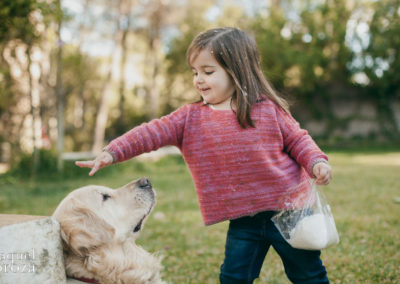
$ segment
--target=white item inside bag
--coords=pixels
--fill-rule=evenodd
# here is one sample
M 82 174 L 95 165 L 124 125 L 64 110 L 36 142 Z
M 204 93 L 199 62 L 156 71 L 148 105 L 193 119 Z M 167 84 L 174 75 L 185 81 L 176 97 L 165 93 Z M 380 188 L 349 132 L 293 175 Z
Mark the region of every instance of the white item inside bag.
M 325 215 L 320 213 L 317 213 L 303 218 L 296 224 L 295 228 L 290 231 L 290 239 L 288 240 L 289 244 L 293 247 L 304 249 L 313 250 L 318 250 L 322 249 L 339 242 L 339 237 L 337 233 L 334 221 L 332 216 Z

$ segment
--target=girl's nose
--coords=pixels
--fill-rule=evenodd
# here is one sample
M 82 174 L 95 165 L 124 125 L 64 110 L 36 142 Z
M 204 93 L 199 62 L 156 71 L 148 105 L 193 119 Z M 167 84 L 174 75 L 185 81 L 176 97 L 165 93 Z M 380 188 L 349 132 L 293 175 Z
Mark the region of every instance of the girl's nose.
M 199 74 L 198 74 L 195 80 L 195 81 L 199 83 L 204 82 L 203 76 Z

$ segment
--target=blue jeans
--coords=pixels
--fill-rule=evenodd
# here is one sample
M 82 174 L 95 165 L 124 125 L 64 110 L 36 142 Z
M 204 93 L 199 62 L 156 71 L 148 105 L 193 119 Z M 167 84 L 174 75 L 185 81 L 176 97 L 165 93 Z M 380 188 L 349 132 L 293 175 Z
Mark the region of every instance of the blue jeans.
M 311 251 L 292 248 L 284 239 L 274 225 L 270 218 L 277 212 L 267 211 L 258 214 L 252 217 L 245 217 L 230 221 L 225 248 L 225 260 L 221 267 L 220 280 L 220 284 L 242 284 L 253 283 L 254 279 L 259 277 L 260 271 L 266 255 L 271 244 L 281 258 L 283 263 L 286 275 L 292 283 L 302 283 L 306 284 L 323 283 L 329 283 L 326 271 L 320 258 L 321 251 Z

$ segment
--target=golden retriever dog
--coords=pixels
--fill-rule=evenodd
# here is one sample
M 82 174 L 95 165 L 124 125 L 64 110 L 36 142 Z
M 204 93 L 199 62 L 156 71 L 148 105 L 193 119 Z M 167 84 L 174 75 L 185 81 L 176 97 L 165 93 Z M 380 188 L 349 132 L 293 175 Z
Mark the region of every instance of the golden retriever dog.
M 143 283 L 165 283 L 160 279 L 161 263 L 161 258 L 149 253 L 139 246 L 135 244 L 144 223 L 155 205 L 155 193 L 148 179 L 144 178 L 132 182 L 116 190 L 107 187 L 91 185 L 74 190 L 59 204 L 53 215 L 59 222 L 61 226 L 61 236 L 63 244 L 65 265 L 67 276 L 72 279 L 67 283 L 78 283 L 82 282 L 108 284 L 109 283 L 128 284 Z

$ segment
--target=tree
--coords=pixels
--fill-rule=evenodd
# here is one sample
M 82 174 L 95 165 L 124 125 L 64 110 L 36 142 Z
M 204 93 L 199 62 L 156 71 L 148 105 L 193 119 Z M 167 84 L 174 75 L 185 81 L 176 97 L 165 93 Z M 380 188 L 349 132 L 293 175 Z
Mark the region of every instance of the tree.
M 17 153 L 21 151 L 20 136 L 25 134 L 22 130 L 25 124 L 30 118 L 31 124 L 29 134 L 34 155 L 34 165 L 33 170 L 34 172 L 38 164 L 37 153 L 37 147 L 40 146 L 38 137 L 40 137 L 41 132 L 42 118 L 40 113 L 41 103 L 40 97 L 42 89 L 41 79 L 45 77 L 42 61 L 47 55 L 42 48 L 42 37 L 46 34 L 48 25 L 52 20 L 51 13 L 54 7 L 52 3 L 46 4 L 39 1 L 31 0 L 23 0 L 19 1 L 2 1 L 0 4 L 0 37 L 1 65 L 0 70 L 5 80 L 4 85 L 8 88 L 0 92 L 0 97 L 9 103 L 0 113 L 2 117 L 2 126 L 5 130 L 3 133 L 1 140 L 9 142 L 11 146 L 10 152 Z M 17 105 L 21 103 L 19 102 L 29 100 L 29 108 L 24 109 Z M 10 159 L 13 159 L 19 155 L 12 155 Z M 29 146 L 29 142 L 25 145 Z
M 56 64 L 57 64 L 56 71 L 56 81 L 55 92 L 57 99 L 57 127 L 58 133 L 57 146 L 58 158 L 57 165 L 58 171 L 62 171 L 63 168 L 62 153 L 64 149 L 64 114 L 65 104 L 62 87 L 62 55 L 63 45 L 61 35 L 62 18 L 60 15 L 57 22 L 57 30 L 58 46 Z M 57 11 L 61 16 L 61 0 L 57 0 Z
M 123 19 L 129 17 L 131 5 L 130 4 L 130 0 L 119 0 L 117 8 L 118 12 L 115 21 L 116 31 L 114 35 L 114 49 L 111 55 L 110 62 L 108 66 L 108 70 L 106 73 L 106 77 L 101 96 L 101 100 L 99 108 L 97 115 L 94 136 L 94 141 L 92 149 L 94 153 L 100 152 L 103 146 L 109 107 L 109 100 L 112 93 L 113 65 L 115 66 L 117 59 L 117 55 L 116 50 L 121 50 L 123 45 L 126 38 L 126 29 L 125 32 L 121 23 L 123 23 Z
M 368 81 L 365 87 L 365 95 L 374 101 L 378 107 L 380 124 L 385 134 L 393 139 L 399 138 L 400 134 L 399 102 L 400 96 L 400 78 L 399 74 L 400 66 L 400 1 L 393 1 L 386 0 L 382 1 L 374 2 L 369 6 L 363 7 L 363 12 L 372 16 L 366 22 L 369 28 L 369 40 L 367 45 L 361 50 L 360 55 L 362 63 L 355 71 L 362 72 L 367 75 Z
M 334 115 L 333 110 L 332 99 L 348 96 L 356 96 L 358 92 L 357 88 L 350 80 L 352 74 L 347 66 L 353 57 L 353 52 L 345 42 L 348 19 L 350 19 L 352 7 L 343 0 L 338 1 L 323 1 L 310 7 L 309 3 L 297 2 L 297 6 L 281 6 L 278 1 L 269 11 L 268 15 L 259 15 L 254 24 L 254 29 L 262 58 L 262 65 L 267 77 L 280 92 L 291 96 L 290 101 L 295 101 L 302 110 L 306 109 L 311 113 L 313 118 L 325 122 L 325 137 L 331 135 L 337 127 L 343 126 Z

